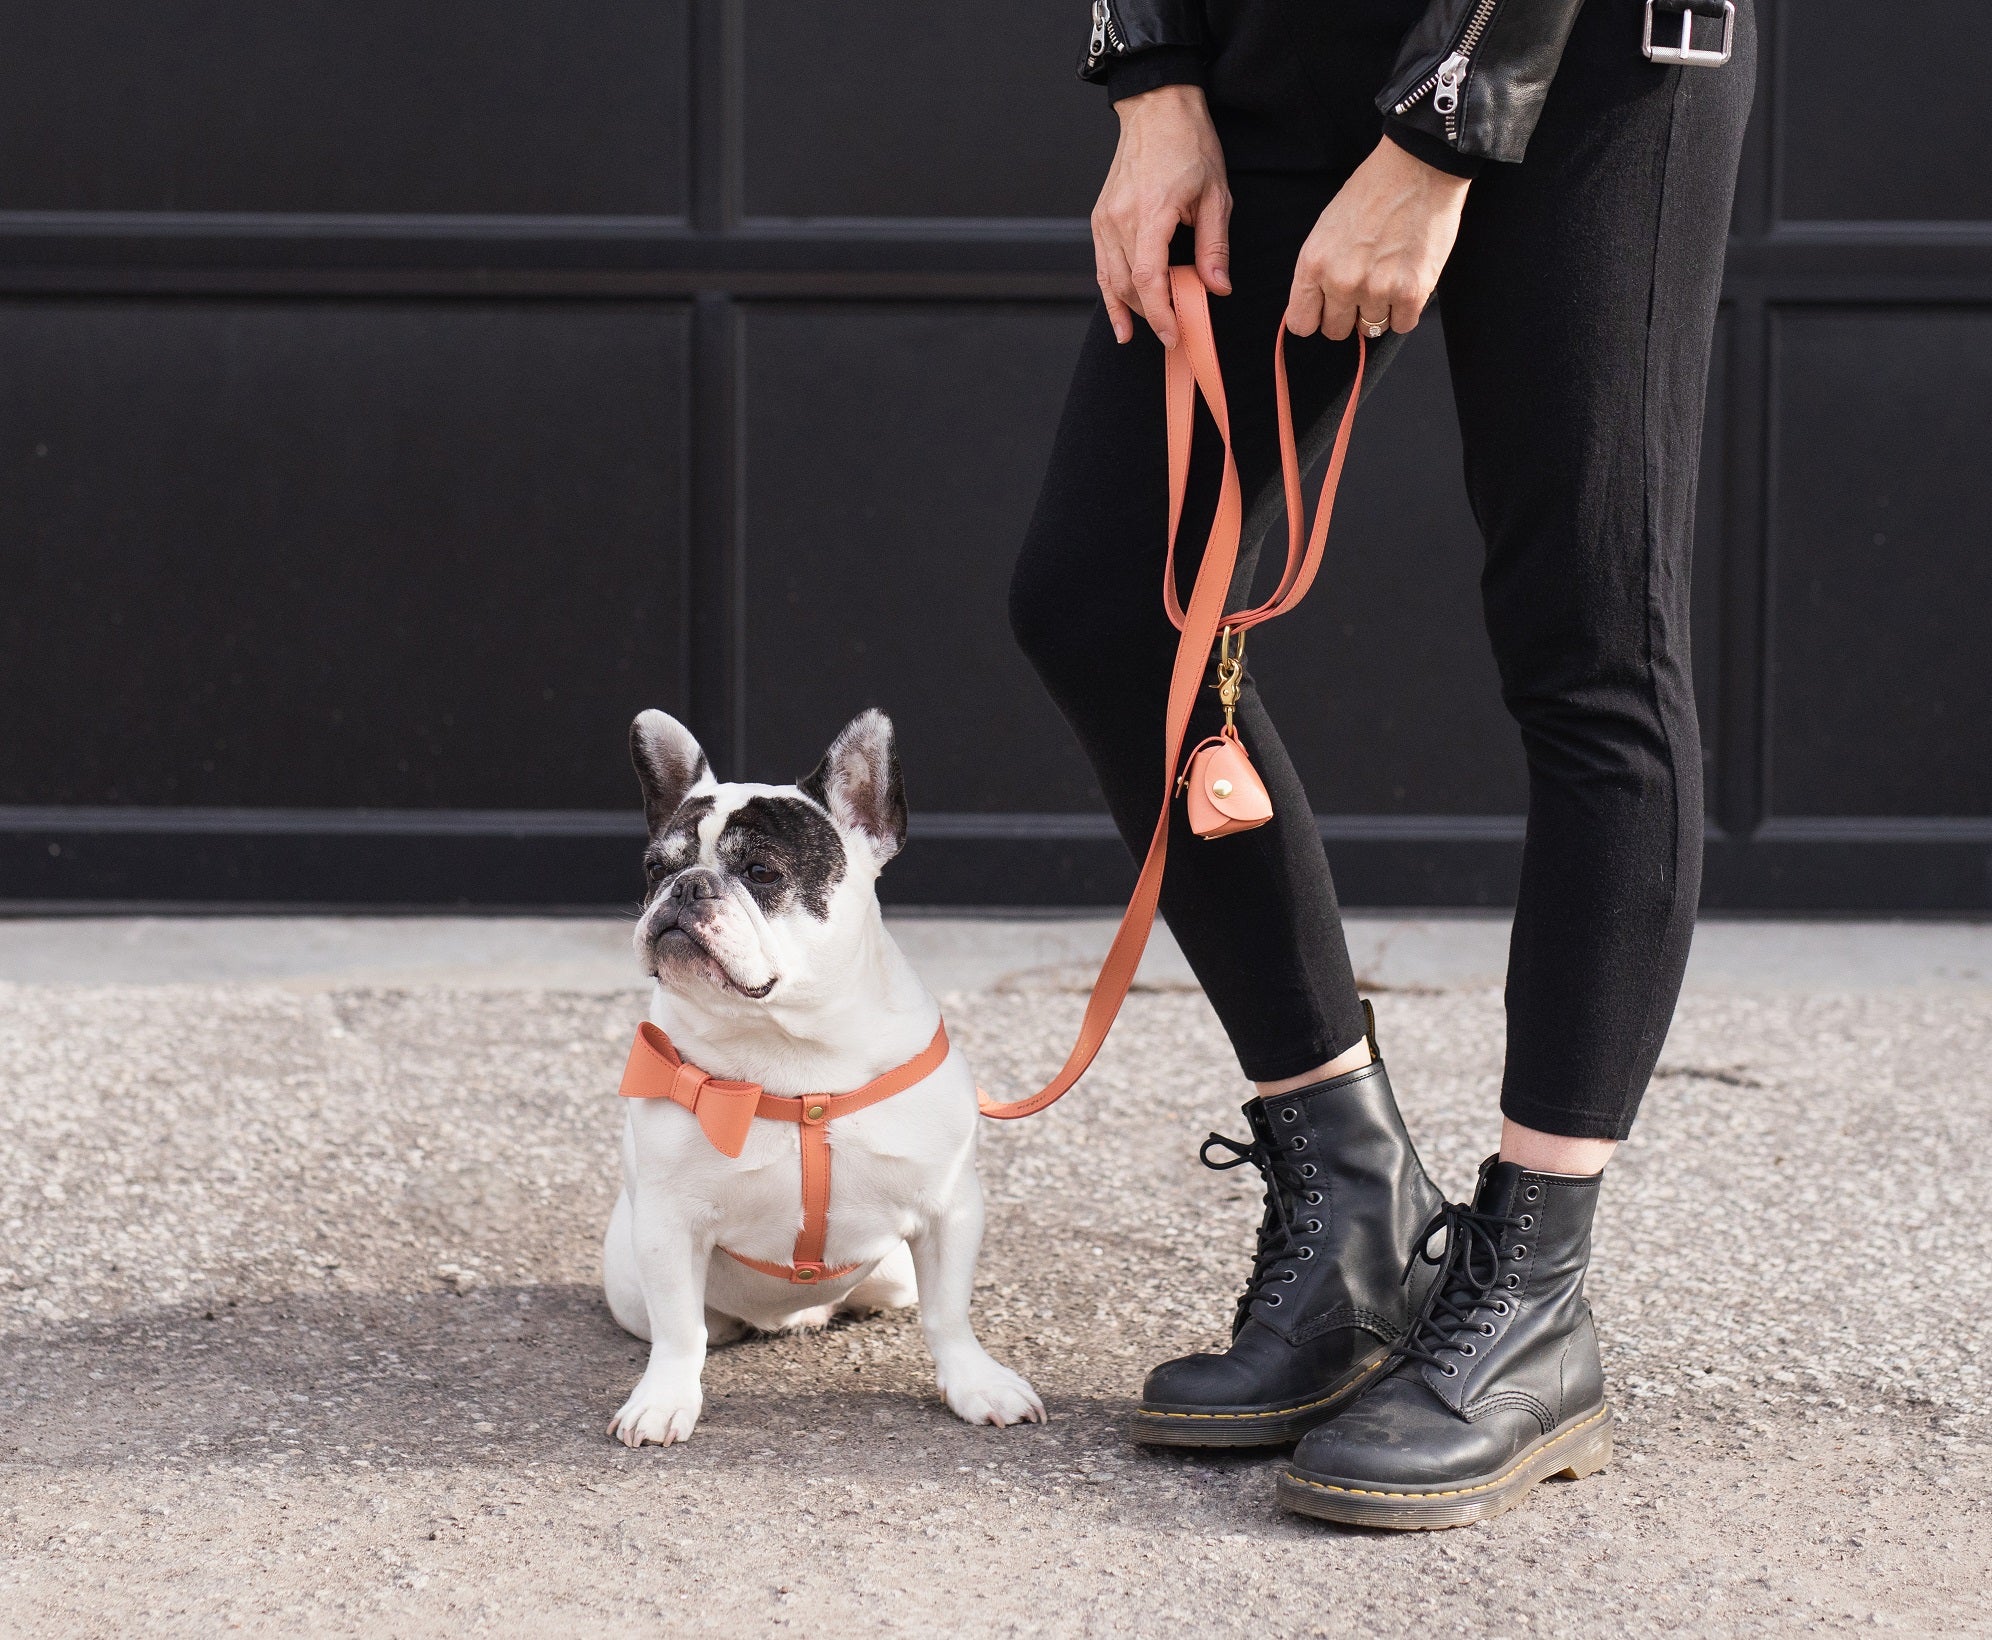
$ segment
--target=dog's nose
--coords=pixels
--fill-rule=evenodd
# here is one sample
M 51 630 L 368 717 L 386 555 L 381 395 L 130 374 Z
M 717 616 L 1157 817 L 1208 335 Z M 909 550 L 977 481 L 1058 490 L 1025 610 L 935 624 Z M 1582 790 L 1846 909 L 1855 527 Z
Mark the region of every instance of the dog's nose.
M 704 868 L 692 868 L 681 873 L 674 881 L 668 895 L 682 905 L 687 905 L 696 900 L 720 898 L 724 889 L 717 873 Z
M 692 868 L 680 873 L 665 890 L 660 899 L 655 925 L 659 931 L 675 926 L 681 917 L 699 901 L 721 898 L 723 887 L 717 873 L 705 868 Z

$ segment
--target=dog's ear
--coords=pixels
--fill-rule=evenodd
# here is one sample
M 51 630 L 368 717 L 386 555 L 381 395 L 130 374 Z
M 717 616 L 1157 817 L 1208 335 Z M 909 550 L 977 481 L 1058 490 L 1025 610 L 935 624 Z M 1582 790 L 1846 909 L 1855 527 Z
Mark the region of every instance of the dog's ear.
M 893 725 L 884 713 L 872 708 L 858 715 L 840 732 L 816 769 L 799 783 L 800 789 L 823 804 L 840 827 L 861 833 L 871 845 L 881 866 L 904 846 L 908 828 L 908 814 Z
M 663 711 L 652 709 L 639 714 L 630 727 L 630 754 L 642 789 L 647 825 L 653 836 L 665 828 L 694 785 L 711 771 L 697 740 L 683 725 Z

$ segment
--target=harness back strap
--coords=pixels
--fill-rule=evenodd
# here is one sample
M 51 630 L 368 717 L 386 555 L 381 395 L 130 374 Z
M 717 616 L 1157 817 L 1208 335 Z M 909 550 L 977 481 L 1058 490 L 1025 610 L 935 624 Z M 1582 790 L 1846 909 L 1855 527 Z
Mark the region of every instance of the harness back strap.
M 943 1021 L 928 1044 L 916 1057 L 847 1093 L 794 1096 L 769 1095 L 756 1083 L 716 1079 L 684 1060 L 666 1033 L 647 1020 L 638 1027 L 618 1093 L 625 1098 L 666 1099 L 690 1111 L 713 1146 L 731 1159 L 740 1156 L 754 1118 L 791 1122 L 799 1126 L 803 1218 L 789 1265 L 753 1259 L 722 1249 L 742 1264 L 784 1280 L 807 1284 L 848 1274 L 856 1265 L 829 1267 L 823 1263 L 830 1195 L 831 1155 L 827 1124 L 913 1087 L 940 1067 L 951 1051 Z
M 1134 980 L 1158 908 L 1172 814 L 1171 801 L 1189 722 L 1221 629 L 1240 631 L 1288 611 L 1310 588 L 1320 563 L 1360 395 L 1367 348 L 1358 332 L 1358 360 L 1326 470 L 1311 531 L 1307 529 L 1284 363 L 1284 325 L 1276 337 L 1275 374 L 1289 539 L 1286 567 L 1273 596 L 1255 609 L 1228 614 L 1224 610 L 1241 545 L 1243 506 L 1223 384 L 1205 290 L 1194 268 L 1176 265 L 1170 271 L 1173 302 L 1181 330 L 1181 343 L 1166 354 L 1169 503 L 1163 598 L 1165 609 L 1181 633 L 1168 688 L 1160 811 L 1135 888 L 1088 1000 L 1076 1042 L 1059 1073 L 1035 1094 L 1006 1104 L 979 1093 L 981 1114 L 998 1119 L 1025 1118 L 1051 1105 L 1075 1084 L 1102 1047 Z M 1180 603 L 1176 585 L 1175 547 L 1186 495 L 1196 396 L 1201 393 L 1224 445 L 1223 474 L 1216 511 L 1187 607 Z

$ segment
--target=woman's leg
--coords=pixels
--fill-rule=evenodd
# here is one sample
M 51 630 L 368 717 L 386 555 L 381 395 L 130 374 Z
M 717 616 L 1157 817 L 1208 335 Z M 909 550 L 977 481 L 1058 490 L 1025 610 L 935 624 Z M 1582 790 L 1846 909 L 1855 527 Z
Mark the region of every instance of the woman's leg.
M 1610 1141 L 1626 1137 L 1670 1023 L 1693 931 L 1702 856 L 1702 767 L 1688 652 L 1691 539 L 1708 360 L 1737 163 L 1752 87 L 1750 16 L 1739 19 L 1737 59 L 1721 70 L 1661 70 L 1638 56 L 1636 6 L 1610 3 L 1583 12 L 1524 164 L 1488 167 L 1471 192 L 1457 248 L 1440 292 L 1472 501 L 1487 542 L 1483 603 L 1508 706 L 1521 728 L 1531 779 L 1529 817 L 1507 986 L 1509 1033 L 1502 1110 L 1512 1123 L 1551 1135 Z
M 1146 848 L 1160 802 L 1163 708 L 1178 635 L 1162 610 L 1161 581 L 1166 543 L 1166 472 L 1162 350 L 1144 325 L 1122 346 L 1098 313 L 1085 341 L 1012 587 L 1011 614 L 1017 638 L 1085 748 L 1126 845 L 1138 856 Z M 1194 838 L 1177 805 L 1160 908 L 1229 1033 L 1247 1077 L 1266 1083 L 1310 1072 L 1363 1040 L 1364 1027 L 1330 873 L 1304 789 L 1249 676 L 1238 712 L 1241 733 L 1273 799 L 1274 819 L 1264 827 L 1215 841 Z M 1247 504 L 1278 477 L 1271 352 L 1298 247 L 1339 179 L 1319 176 L 1233 177 L 1232 296 L 1210 302 Z M 1303 427 L 1339 408 L 1347 389 L 1355 350 L 1318 341 L 1294 344 L 1289 362 L 1297 420 Z M 1186 592 L 1213 512 L 1222 458 L 1214 428 L 1200 415 L 1178 554 Z M 1190 743 L 1215 730 L 1222 718 L 1208 691 L 1191 723 Z M 1249 541 L 1234 604 L 1243 600 L 1256 544 Z
M 1170 1445 L 1253 1446 L 1292 1441 L 1362 1389 L 1410 1318 L 1420 1290 L 1402 1277 L 1420 1228 L 1442 1204 L 1405 1132 L 1383 1063 L 1371 1061 L 1329 872 L 1307 798 L 1255 690 L 1248 685 L 1239 711 L 1241 732 L 1273 796 L 1275 819 L 1263 828 L 1210 842 L 1193 838 L 1176 809 L 1162 907 L 1262 1095 L 1245 1108 L 1252 1137 L 1234 1147 L 1266 1180 L 1266 1216 L 1227 1350 L 1166 1361 L 1148 1376 L 1134 1422 L 1138 1440 Z M 1131 851 L 1146 847 L 1164 784 L 1159 755 L 1167 681 L 1178 637 L 1160 608 L 1167 507 L 1162 355 L 1147 331 L 1117 347 L 1102 317 L 1088 337 L 1013 590 L 1017 635 L 1084 743 Z M 1235 177 L 1231 272 L 1236 294 L 1211 304 L 1247 502 L 1279 474 L 1270 358 L 1298 247 L 1338 182 L 1336 177 Z M 1289 347 L 1297 422 L 1317 430 L 1345 403 L 1354 348 L 1314 340 Z M 1182 535 L 1193 563 L 1209 523 L 1222 461 L 1213 428 L 1197 441 Z M 1215 730 L 1219 710 L 1208 696 L 1192 725 L 1192 737 Z M 1326 1064 L 1353 1047 L 1348 1069 Z
M 1438 1287 L 1375 1389 L 1300 1444 L 1280 1488 L 1287 1507 L 1343 1522 L 1395 1527 L 1454 1525 L 1502 1512 L 1549 1475 L 1588 1475 L 1610 1459 L 1612 1418 L 1584 1282 L 1603 1151 L 1627 1132 L 1666 1030 L 1683 972 L 1700 876 L 1701 788 L 1688 659 L 1688 556 L 1706 369 L 1734 179 L 1752 87 L 1754 35 L 1748 0 L 1739 4 L 1736 59 L 1720 70 L 1664 70 L 1642 61 L 1633 0 L 1594 0 L 1580 15 L 1524 163 L 1476 179 L 1440 296 L 1476 514 L 1488 541 L 1484 602 L 1507 702 L 1521 727 L 1530 773 L 1530 816 L 1508 984 L 1509 1034 L 1503 1154 L 1486 1162 L 1472 1206 L 1453 1209 Z

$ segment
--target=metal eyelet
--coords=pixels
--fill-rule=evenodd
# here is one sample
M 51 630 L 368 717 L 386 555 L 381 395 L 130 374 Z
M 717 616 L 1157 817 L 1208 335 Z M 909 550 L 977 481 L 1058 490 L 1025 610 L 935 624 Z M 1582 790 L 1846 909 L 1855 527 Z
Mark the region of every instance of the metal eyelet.
M 1456 1346 L 1459 1353 L 1463 1356 L 1471 1358 L 1477 1354 L 1476 1347 L 1469 1343 L 1462 1343 Z
M 1521 1284 L 1521 1278 L 1519 1273 L 1511 1272 L 1504 1279 L 1504 1285 L 1511 1289 L 1519 1288 Z
M 1298 1250 L 1297 1255 L 1298 1260 L 1305 1262 L 1311 1260 L 1314 1256 L 1314 1250 L 1308 1247 L 1304 1247 Z
M 1518 1260 L 1526 1257 L 1528 1250 L 1525 1245 L 1517 1244 L 1511 1250 L 1511 1257 Z
M 1533 1229 L 1535 1223 L 1533 1216 L 1524 1214 L 1519 1220 L 1519 1227 L 1524 1231 L 1529 1231 Z
M 1526 1188 L 1524 1193 L 1525 1199 L 1531 1202 L 1536 1201 L 1540 1195 L 1540 1186 L 1531 1185 Z
M 1307 1148 L 1307 1141 L 1304 1136 L 1295 1135 L 1290 1142 L 1290 1149 L 1296 1152 L 1302 1151 Z
M 1493 1336 L 1496 1330 L 1494 1326 L 1490 1323 L 1483 1322 L 1479 1325 L 1478 1329 L 1483 1336 Z M 1505 1313 L 1505 1306 L 1502 1312 Z
M 1317 1190 L 1311 1190 L 1305 1193 L 1304 1200 L 1309 1205 L 1318 1205 L 1323 1199 L 1322 1193 Z
M 1269 1294 L 1264 1297 L 1263 1302 L 1269 1307 L 1276 1308 L 1280 1306 L 1282 1302 L 1281 1296 L 1276 1294 Z
M 1322 1228 L 1322 1222 L 1317 1219 L 1310 1219 L 1306 1224 L 1305 1229 L 1307 1234 L 1318 1234 Z
M 1459 1371 L 1458 1366 L 1454 1363 L 1445 1363 L 1441 1369 L 1444 1374 L 1449 1377 L 1456 1377 Z
M 1307 1163 L 1301 1165 L 1298 1171 L 1303 1178 L 1313 1178 L 1318 1171 L 1315 1164 Z
M 1505 1317 L 1510 1313 L 1511 1307 L 1505 1300 L 1497 1300 L 1493 1307 L 1497 1315 Z
M 1291 1123 L 1297 1119 L 1297 1110 L 1289 1107 L 1281 1110 L 1280 1115 L 1282 1120 L 1286 1122 Z
M 1282 1279 L 1283 1283 L 1290 1284 L 1294 1282 L 1298 1279 L 1298 1272 L 1294 1270 L 1290 1269 L 1283 1273 Z

